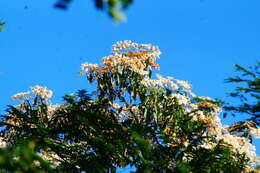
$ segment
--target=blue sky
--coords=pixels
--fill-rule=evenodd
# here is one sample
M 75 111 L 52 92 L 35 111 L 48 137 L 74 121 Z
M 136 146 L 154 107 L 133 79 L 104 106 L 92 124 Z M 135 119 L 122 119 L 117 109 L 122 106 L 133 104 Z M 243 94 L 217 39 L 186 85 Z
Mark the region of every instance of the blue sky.
M 254 0 L 247 1 L 241 0 L 166 0 L 162 1 L 144 0 L 135 0 L 133 5 L 126 11 L 127 22 L 116 25 L 104 12 L 97 11 L 91 1 L 83 0 L 75 0 L 67 12 L 52 8 L 55 0 L 0 0 L 0 20 L 7 22 L 4 32 L 0 33 L 0 112 L 3 112 L 8 104 L 16 104 L 9 97 L 18 92 L 27 91 L 30 86 L 39 85 L 46 86 L 54 91 L 53 103 L 61 103 L 63 94 L 74 92 L 78 89 L 91 88 L 84 78 L 77 75 L 82 62 L 98 63 L 102 57 L 108 55 L 112 44 L 121 40 L 130 40 L 141 43 L 149 43 L 159 46 L 162 52 L 161 58 L 158 62 L 161 68 L 158 73 L 188 81 L 192 84 L 194 92 L 198 95 L 222 99 L 230 101 L 225 94 L 232 89 L 232 85 L 224 83 L 224 79 L 235 75 L 233 64 L 239 64 L 243 66 L 253 65 L 260 57 L 260 21 L 260 0 Z M 223 120 L 227 123 L 237 120 L 237 117 Z M 260 156 L 260 141 L 255 141 L 258 151 Z

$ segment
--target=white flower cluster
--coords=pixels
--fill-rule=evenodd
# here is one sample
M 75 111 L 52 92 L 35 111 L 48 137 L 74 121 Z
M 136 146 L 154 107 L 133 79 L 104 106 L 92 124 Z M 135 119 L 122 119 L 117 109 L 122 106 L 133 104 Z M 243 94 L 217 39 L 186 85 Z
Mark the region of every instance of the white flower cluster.
M 165 78 L 158 74 L 156 74 L 157 80 L 154 80 L 150 78 L 145 78 L 141 81 L 141 85 L 142 84 L 147 87 L 153 88 L 154 87 L 165 88 L 169 88 L 173 90 L 177 90 L 179 88 L 173 81 L 175 80 L 171 77 L 169 77 Z
M 244 137 L 233 135 L 227 130 L 226 126 L 223 126 L 220 120 L 219 116 L 219 112 L 221 111 L 220 107 L 212 103 L 214 100 L 208 97 L 198 97 L 203 100 L 205 100 L 195 104 L 190 101 L 190 96 L 195 98 L 195 95 L 190 91 L 191 87 L 187 82 L 180 80 L 176 80 L 170 77 L 164 78 L 160 75 L 156 75 L 158 80 L 154 80 L 150 78 L 146 78 L 142 80 L 142 84 L 148 88 L 169 89 L 173 91 L 171 96 L 175 98 L 178 102 L 178 104 L 184 105 L 187 110 L 186 112 L 191 112 L 190 115 L 194 121 L 199 121 L 204 122 L 208 124 L 208 129 L 205 133 L 216 136 L 217 141 L 223 140 L 226 144 L 230 145 L 230 147 L 233 152 L 237 152 L 241 154 L 245 154 L 250 161 L 251 166 L 256 164 L 257 162 L 255 147 Z M 212 148 L 216 146 L 216 142 L 206 141 L 200 146 L 208 149 Z M 250 128 L 249 131 L 250 134 L 255 137 L 260 137 L 260 129 L 256 128 Z M 174 146 L 174 144 L 169 143 L 168 146 Z M 185 94 L 180 94 L 182 90 Z M 177 90 L 179 92 L 173 92 Z M 209 111 L 204 111 L 204 109 L 207 110 Z M 170 135 L 174 138 L 174 136 Z
M 154 80 L 150 78 L 144 78 L 141 82 L 141 84 L 149 88 L 152 88 L 169 89 L 173 92 L 172 96 L 175 97 L 179 104 L 183 104 L 186 105 L 191 102 L 188 96 L 188 95 L 195 96 L 191 91 L 190 89 L 191 87 L 187 82 L 180 80 L 175 79 L 171 77 L 169 77 L 165 78 L 158 74 L 156 74 L 157 79 L 155 80 Z
M 81 72 L 80 70 L 79 74 L 84 74 L 89 72 L 93 72 L 98 69 L 98 65 L 96 64 L 84 63 L 82 64 L 81 65 Z
M 253 166 L 257 164 L 258 160 L 257 159 L 256 153 L 256 149 L 254 145 L 252 145 L 248 139 L 244 137 L 234 135 L 229 132 L 227 126 L 225 125 L 223 126 L 217 113 L 212 113 L 212 117 L 202 116 L 200 120 L 206 122 L 210 125 L 208 129 L 208 133 L 209 133 L 216 136 L 217 141 L 219 141 L 223 140 L 225 143 L 230 145 L 230 147 L 231 151 L 240 153 L 241 154 L 245 154 L 246 156 L 249 160 L 251 165 L 248 166 Z M 204 141 L 206 142 L 202 145 L 202 147 L 209 148 L 215 147 L 216 144 L 208 141 Z M 260 132 L 259 131 L 258 128 L 256 131 Z
M 246 138 L 232 135 L 230 134 L 224 134 L 217 136 L 218 140 L 222 140 L 226 143 L 231 145 L 230 149 L 234 152 L 237 152 L 241 154 L 245 153 L 246 156 L 250 159 L 250 163 L 253 165 L 255 165 L 257 161 L 256 153 L 256 149 Z
M 42 87 L 42 86 L 37 85 L 33 87 L 31 87 L 31 91 L 23 92 L 18 93 L 12 96 L 11 98 L 15 100 L 16 99 L 22 99 L 29 95 L 29 94 L 33 94 L 37 96 L 41 96 L 39 97 L 44 98 L 46 99 L 51 98 L 53 93 L 52 91 L 47 89 L 46 87 Z
M 255 138 L 260 138 L 260 128 L 256 128 L 252 127 L 248 129 L 250 130 L 249 131 L 250 135 L 251 135 Z

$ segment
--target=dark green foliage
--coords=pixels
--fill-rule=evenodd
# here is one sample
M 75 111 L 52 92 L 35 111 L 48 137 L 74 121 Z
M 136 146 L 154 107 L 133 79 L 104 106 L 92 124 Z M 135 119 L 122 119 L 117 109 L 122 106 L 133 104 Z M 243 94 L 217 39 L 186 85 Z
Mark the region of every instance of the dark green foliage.
M 50 163 L 44 160 L 38 155 L 35 152 L 35 143 L 31 141 L 30 143 L 18 145 L 12 147 L 2 148 L 0 150 L 0 171 L 1 173 L 12 172 L 33 173 L 41 173 L 54 172 L 54 169 L 52 168 Z
M 238 65 L 235 65 L 237 71 L 240 72 L 240 75 L 233 78 L 228 78 L 225 82 L 241 84 L 239 85 L 241 86 L 237 86 L 234 92 L 230 93 L 229 96 L 239 99 L 240 103 L 240 104 L 235 106 L 231 105 L 227 105 L 224 107 L 227 111 L 231 111 L 231 113 L 235 113 L 235 112 L 248 114 L 251 117 L 248 119 L 253 121 L 258 125 L 260 125 L 260 100 L 259 102 L 260 96 L 260 62 L 257 62 L 255 66 L 250 67 L 247 69 L 242 67 Z
M 174 141 L 171 137 L 163 132 L 165 124 L 162 120 L 154 121 L 150 119 L 151 123 L 136 122 L 132 120 L 121 122 L 116 118 L 116 112 L 110 109 L 109 104 L 107 99 L 99 99 L 97 103 L 91 99 L 83 89 L 75 95 L 66 95 L 64 98 L 65 104 L 52 114 L 51 118 L 47 119 L 47 103 L 37 96 L 32 102 L 28 101 L 24 102 L 24 109 L 12 106 L 8 110 L 8 114 L 1 117 L 5 119 L 2 123 L 6 128 L 1 131 L 12 146 L 18 146 L 24 142 L 35 141 L 35 152 L 47 151 L 58 156 L 60 164 L 55 169 L 56 172 L 79 172 L 83 171 L 92 172 L 115 172 L 116 167 L 123 167 L 127 165 L 131 165 L 136 167 L 136 172 L 216 172 L 234 170 L 234 172 L 241 172 L 239 167 L 245 165 L 239 161 L 233 161 L 234 153 L 230 152 L 228 148 L 221 145 L 221 142 L 215 149 L 207 149 L 199 147 L 205 137 L 202 137 L 202 133 L 206 130 L 205 124 L 191 120 L 189 116 L 186 116 L 181 107 L 177 108 L 176 105 L 168 105 L 167 114 L 175 112 L 174 117 L 170 124 L 175 131 L 178 139 L 188 138 L 189 142 L 188 146 L 176 142 L 174 147 L 170 147 L 166 144 Z M 8 123 L 11 119 L 21 120 L 19 124 Z M 13 155 L 0 155 L 8 160 L 13 159 Z M 176 115 L 176 109 L 180 111 Z M 147 112 L 153 113 L 153 109 Z M 28 169 L 25 165 L 22 169 Z M 29 151 L 24 150 L 25 154 Z M 242 159 L 241 162 L 247 162 Z M 33 158 L 35 156 L 28 156 Z

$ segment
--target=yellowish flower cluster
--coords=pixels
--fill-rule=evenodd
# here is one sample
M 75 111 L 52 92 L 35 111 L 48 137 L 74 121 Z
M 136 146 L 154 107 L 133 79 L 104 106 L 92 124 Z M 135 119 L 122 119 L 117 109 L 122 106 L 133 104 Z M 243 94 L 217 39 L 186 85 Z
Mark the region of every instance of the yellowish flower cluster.
M 7 144 L 6 143 L 4 140 L 4 138 L 0 137 L 0 148 L 2 148 L 6 147 Z
M 53 93 L 52 91 L 47 89 L 46 87 L 42 87 L 42 86 L 37 85 L 33 87 L 31 87 L 32 91 L 33 94 L 37 96 L 39 96 L 43 98 L 51 98 Z
M 23 92 L 18 93 L 12 96 L 11 98 L 14 99 L 22 99 L 29 95 L 30 94 L 34 94 L 36 96 L 41 96 L 39 97 L 44 98 L 46 99 L 51 98 L 53 93 L 52 91 L 47 89 L 47 87 L 44 87 L 37 85 L 33 87 L 31 87 L 31 91 Z
M 23 98 L 30 94 L 29 90 L 28 92 L 21 92 L 16 94 L 11 97 L 13 100 L 14 100 L 18 99 Z
M 84 74 L 88 72 L 97 72 L 98 74 L 102 74 L 107 72 L 110 71 L 114 72 L 116 70 L 120 69 L 115 67 L 121 67 L 121 69 L 128 68 L 133 71 L 140 74 L 141 75 L 147 75 L 149 72 L 150 68 L 154 67 L 158 69 L 159 67 L 155 62 L 156 58 L 159 58 L 160 54 L 160 52 L 158 48 L 149 44 L 141 44 L 133 43 L 130 41 L 121 41 L 123 42 L 118 42 L 112 46 L 112 54 L 108 56 L 103 58 L 102 63 L 100 67 L 96 64 L 82 63 L 81 68 L 80 74 Z

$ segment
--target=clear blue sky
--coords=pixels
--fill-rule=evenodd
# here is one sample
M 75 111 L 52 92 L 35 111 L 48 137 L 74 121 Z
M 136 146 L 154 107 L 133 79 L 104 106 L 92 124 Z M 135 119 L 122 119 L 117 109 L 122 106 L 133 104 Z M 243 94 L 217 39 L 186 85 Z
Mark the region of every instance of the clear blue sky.
M 99 62 L 103 56 L 109 55 L 112 43 L 122 40 L 130 40 L 141 43 L 149 43 L 160 46 L 162 53 L 159 63 L 161 68 L 158 73 L 189 81 L 192 85 L 194 92 L 198 95 L 228 100 L 225 94 L 232 89 L 231 84 L 224 84 L 224 79 L 235 75 L 233 64 L 239 64 L 244 66 L 253 65 L 260 57 L 260 0 L 242 0 L 165 0 L 161 1 L 149 0 L 136 0 L 126 13 L 128 18 L 127 22 L 117 25 L 103 12 L 96 10 L 91 0 L 76 0 L 71 5 L 70 9 L 66 11 L 57 10 L 52 7 L 56 0 L 0 0 L 0 20 L 6 21 L 5 31 L 0 34 L 0 112 L 3 112 L 7 104 L 16 104 L 9 97 L 18 92 L 27 91 L 30 86 L 38 85 L 46 86 L 54 91 L 53 103 L 61 103 L 61 97 L 66 93 L 70 93 L 80 89 L 88 89 L 89 85 L 83 77 L 76 76 L 81 63 L 87 61 L 93 63 Z M 260 142 L 256 141 L 257 149 L 260 156 Z M 228 118 L 223 121 L 229 123 L 237 119 Z

